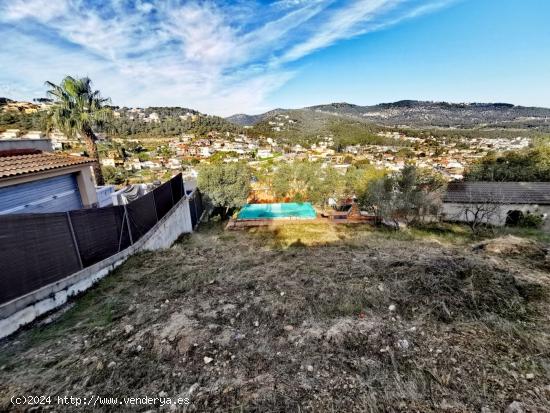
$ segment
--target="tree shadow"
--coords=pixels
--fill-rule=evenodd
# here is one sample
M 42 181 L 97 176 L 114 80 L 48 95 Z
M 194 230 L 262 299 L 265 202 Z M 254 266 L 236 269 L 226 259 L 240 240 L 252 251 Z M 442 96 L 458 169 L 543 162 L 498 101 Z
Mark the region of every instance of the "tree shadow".
M 302 239 L 300 238 L 299 238 L 295 241 L 293 242 L 288 246 L 291 248 L 303 248 L 308 246 L 300 240 Z

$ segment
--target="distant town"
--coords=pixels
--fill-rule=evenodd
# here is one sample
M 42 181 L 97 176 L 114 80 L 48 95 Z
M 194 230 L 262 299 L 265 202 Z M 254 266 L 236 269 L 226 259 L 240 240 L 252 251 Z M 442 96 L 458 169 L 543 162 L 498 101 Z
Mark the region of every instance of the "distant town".
M 117 185 L 136 183 L 147 183 L 166 179 L 178 172 L 182 172 L 185 178 L 196 178 L 198 164 L 216 161 L 229 162 L 245 161 L 254 169 L 275 166 L 279 163 L 297 160 L 306 160 L 320 163 L 322 167 L 330 165 L 343 174 L 354 165 L 369 164 L 388 171 L 399 171 L 406 165 L 413 165 L 440 173 L 447 181 L 462 180 L 465 168 L 493 151 L 498 152 L 522 149 L 529 146 L 531 139 L 525 136 L 509 137 L 450 138 L 430 136 L 421 137 L 409 136 L 402 131 L 380 131 L 375 134 L 395 145 L 361 144 L 337 146 L 333 135 L 329 133 L 319 137 L 311 144 L 289 143 L 290 128 L 296 121 L 286 114 L 277 114 L 266 123 L 272 133 L 268 136 L 249 133 L 250 127 L 243 127 L 241 132 L 211 130 L 203 134 L 182 133 L 177 136 L 140 139 L 132 137 L 111 136 L 107 133 L 98 133 L 101 163 L 109 183 Z M 16 128 L 3 130 L 0 134 L 1 140 L 20 139 L 50 139 L 55 150 L 78 156 L 84 155 L 84 149 L 78 137 L 69 138 L 59 131 L 46 132 L 37 130 L 24 131 Z M 140 108 L 125 108 L 112 111 L 115 119 L 124 116 L 128 120 L 137 124 L 155 124 L 164 121 L 157 112 Z M 8 102 L 3 108 L 4 112 L 31 114 L 47 109 L 48 103 Z M 193 111 L 178 116 L 182 121 L 195 122 L 206 115 Z

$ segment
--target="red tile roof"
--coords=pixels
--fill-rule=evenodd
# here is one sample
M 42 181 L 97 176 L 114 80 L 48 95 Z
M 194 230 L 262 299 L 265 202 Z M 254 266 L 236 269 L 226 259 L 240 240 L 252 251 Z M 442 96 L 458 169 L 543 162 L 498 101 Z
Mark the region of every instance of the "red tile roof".
M 0 150 L 0 157 L 4 157 L 22 155 L 38 154 L 42 153 L 42 151 L 37 149 L 12 149 L 10 150 Z
M 45 153 L 22 155 L 0 157 L 0 179 L 8 177 L 25 175 L 43 171 L 52 170 L 77 165 L 90 164 L 95 161 L 85 157 L 81 157 L 59 154 L 45 152 Z

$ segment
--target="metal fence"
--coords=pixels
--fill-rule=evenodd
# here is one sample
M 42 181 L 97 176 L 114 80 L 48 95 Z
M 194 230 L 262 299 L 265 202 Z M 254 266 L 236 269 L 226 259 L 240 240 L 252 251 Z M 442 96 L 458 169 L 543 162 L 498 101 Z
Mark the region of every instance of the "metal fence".
M 181 173 L 147 194 L 126 205 L 77 210 L 61 213 L 0 215 L 0 304 L 21 296 L 79 271 L 121 251 L 137 241 L 153 227 L 185 194 Z M 198 191 L 194 191 L 189 197 L 192 224 L 195 229 L 203 210 L 202 200 Z

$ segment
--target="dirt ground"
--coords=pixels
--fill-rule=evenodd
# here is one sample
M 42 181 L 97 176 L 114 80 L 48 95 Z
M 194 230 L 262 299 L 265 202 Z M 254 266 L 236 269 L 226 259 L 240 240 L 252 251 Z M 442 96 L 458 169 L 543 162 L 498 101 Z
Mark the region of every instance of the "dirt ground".
M 180 240 L 169 250 L 136 255 L 65 309 L 0 342 L 0 410 L 24 411 L 32 406 L 13 406 L 11 396 L 30 395 L 71 396 L 86 398 L 132 397 L 189 398 L 190 404 L 157 406 L 100 405 L 81 407 L 53 402 L 31 407 L 37 411 L 222 411 L 301 412 L 305 411 L 428 412 L 550 412 L 550 267 L 547 244 L 519 239 L 499 239 L 482 243 L 454 242 L 447 236 L 423 236 L 374 230 L 367 226 L 340 226 L 306 225 L 225 232 L 220 225 L 212 225 Z

